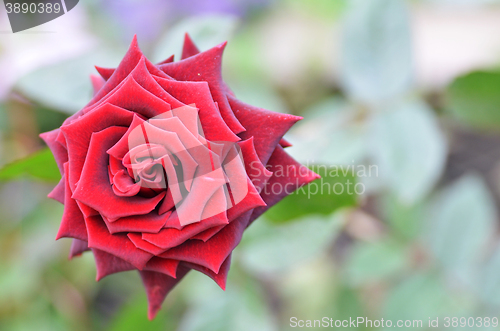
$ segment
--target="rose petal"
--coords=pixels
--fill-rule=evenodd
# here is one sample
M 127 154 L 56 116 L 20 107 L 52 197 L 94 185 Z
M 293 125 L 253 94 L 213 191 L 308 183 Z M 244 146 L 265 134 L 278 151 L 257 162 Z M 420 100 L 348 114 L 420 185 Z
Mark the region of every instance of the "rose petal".
M 122 259 L 136 267 L 138 269 L 142 270 L 146 264 L 153 256 L 153 255 L 135 247 L 126 234 L 110 234 L 105 225 L 101 217 L 97 216 L 93 216 L 85 219 L 89 235 L 88 246 L 91 248 L 96 248 L 106 252 Z
M 222 56 L 226 43 L 223 43 L 206 51 L 177 62 L 157 66 L 168 75 L 180 81 L 204 81 L 208 82 L 212 96 L 214 101 L 218 103 L 222 117 L 230 129 L 236 134 L 243 132 L 245 129 L 235 116 L 229 105 L 224 88 L 224 84 L 222 80 L 221 67 Z
M 157 257 L 153 257 L 146 265 L 145 269 L 143 270 L 162 273 L 173 278 L 176 278 L 176 274 L 179 263 L 179 262 L 180 261 L 176 260 L 165 259 Z
M 265 185 L 269 180 L 271 178 L 272 174 L 262 163 L 258 157 L 255 150 L 254 143 L 254 138 L 252 137 L 244 141 L 238 143 L 244 156 L 245 168 L 247 174 L 255 188 L 260 192 Z
M 73 239 L 72 242 L 70 250 L 69 259 L 73 259 L 74 257 L 82 255 L 85 251 L 89 251 L 90 250 L 88 246 L 86 241 L 84 241 L 77 239 Z
M 95 248 L 92 248 L 95 260 L 97 270 L 96 281 L 98 281 L 111 274 L 126 271 L 137 269 L 133 265 L 116 256 Z
M 165 249 L 163 249 L 148 242 L 142 239 L 142 234 L 138 233 L 128 233 L 127 235 L 136 247 L 152 254 L 156 256 L 159 255 L 165 251 Z
M 96 95 L 101 88 L 102 88 L 106 81 L 101 77 L 94 75 L 92 75 L 90 76 L 93 88 L 93 94 Z
M 215 105 L 207 82 L 180 81 L 170 80 L 154 77 L 162 88 L 184 104 L 195 104 L 199 111 L 199 118 L 206 138 L 213 141 L 220 141 L 235 142 L 241 140 L 230 129 L 223 119 L 219 110 Z
M 112 221 L 103 218 L 110 233 L 112 234 L 124 232 L 131 232 L 152 233 L 156 234 L 163 228 L 171 212 L 166 213 L 168 214 L 163 215 L 164 218 L 157 218 L 152 221 L 138 221 L 136 217 L 125 217 Z
M 263 164 L 267 164 L 269 158 L 285 133 L 298 121 L 303 118 L 297 116 L 273 112 L 246 104 L 229 95 L 228 100 L 238 119 L 245 127 L 246 131 L 238 135 L 243 139 L 254 138 L 254 144 L 256 152 Z
M 185 275 L 189 272 L 189 268 L 179 266 L 176 277 L 175 279 L 162 273 L 147 271 L 139 271 L 144 285 L 145 287 L 148 300 L 148 317 L 150 320 L 154 319 L 162 304 L 166 296 Z
M 111 126 L 123 126 L 128 127 L 132 120 L 133 113 L 119 107 L 110 104 L 106 104 L 87 114 L 70 124 L 60 127 L 67 141 L 69 161 L 69 171 L 68 176 L 70 187 L 74 188 L 80 176 L 84 163 L 86 159 L 91 137 L 94 132 L 98 132 Z
M 187 262 L 181 262 L 181 265 L 198 271 L 206 275 L 212 279 L 220 286 L 222 290 L 226 289 L 227 278 L 231 262 L 231 253 L 223 263 L 220 268 L 218 273 L 215 273 L 209 269 L 205 267 L 195 264 Z
M 252 222 L 268 209 L 277 203 L 292 192 L 300 187 L 320 178 L 321 177 L 296 161 L 289 155 L 284 150 L 281 146 L 277 146 L 269 160 L 268 167 L 273 173 L 273 175 L 268 182 L 265 189 L 261 193 L 263 199 L 268 206 L 256 208 L 253 212 L 249 223 Z M 273 185 L 277 185 L 280 189 L 277 193 L 273 191 Z
M 212 226 L 214 220 L 210 220 L 210 221 L 206 223 L 203 221 L 198 223 L 190 224 L 184 227 L 180 230 L 173 228 L 166 228 L 155 234 L 149 233 L 142 233 L 142 239 L 158 247 L 163 249 L 162 253 L 170 248 L 175 247 L 183 243 L 195 235 L 207 229 Z M 216 222 L 220 224 L 221 223 L 227 224 L 228 222 L 225 212 L 214 216 L 211 218 L 216 218 Z
M 75 200 L 71 198 L 72 193 L 69 184 L 68 180 L 65 180 L 65 200 L 64 204 L 65 206 L 61 222 L 56 239 L 57 240 L 64 237 L 68 238 L 72 238 L 79 239 L 85 241 L 88 239 L 87 232 L 83 215 Z M 69 164 L 65 162 L 64 167 L 66 173 L 67 173 Z
M 109 128 L 93 134 L 91 140 L 90 145 L 77 187 L 73 193 L 73 198 L 97 211 L 109 220 L 114 220 L 123 217 L 146 214 L 152 211 L 163 198 L 165 194 L 164 192 L 152 198 L 145 198 L 137 196 L 129 197 L 121 197 L 115 195 L 108 179 L 108 162 L 109 156 L 106 152 L 125 132 L 127 128 L 119 127 L 109 127 Z
M 51 131 L 43 133 L 39 135 L 46 143 L 53 154 L 61 174 L 62 175 L 65 173 L 63 167 L 64 163 L 68 162 L 68 152 L 62 144 L 56 140 L 58 136 L 61 131 L 60 129 L 56 129 Z
M 106 82 L 116 70 L 113 68 L 105 68 L 97 66 L 95 66 L 96 69 L 101 76 Z
M 62 204 L 64 204 L 65 196 L 66 177 L 64 174 L 63 176 L 56 186 L 54 188 L 48 195 L 48 197 L 57 201 L 61 203 Z
M 193 42 L 190 37 L 188 33 L 185 34 L 185 35 L 182 52 L 181 60 L 182 60 L 200 53 L 199 49 L 197 47 Z
M 170 57 L 158 63 L 157 65 L 161 65 L 162 64 L 174 62 L 174 55 L 171 55 Z
M 171 249 L 160 255 L 160 257 L 174 259 L 194 263 L 207 268 L 216 273 L 218 273 L 222 264 L 240 241 L 244 230 L 253 211 L 249 211 L 236 219 L 214 236 L 206 242 L 202 242 L 198 240 L 189 240 L 179 246 Z

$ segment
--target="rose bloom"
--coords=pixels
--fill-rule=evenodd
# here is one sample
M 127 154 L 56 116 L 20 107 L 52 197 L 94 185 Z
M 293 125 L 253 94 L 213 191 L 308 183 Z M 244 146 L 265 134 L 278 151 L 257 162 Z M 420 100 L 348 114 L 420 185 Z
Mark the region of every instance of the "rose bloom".
M 319 177 L 290 157 L 283 149 L 289 145 L 282 137 L 300 117 L 268 111 L 239 101 L 225 84 L 221 75 L 221 61 L 225 43 L 200 53 L 187 34 L 181 60 L 175 63 L 172 57 L 156 65 L 147 60 L 140 50 L 135 37 L 124 58 L 116 69 L 96 68 L 102 77 L 92 77 L 94 97 L 84 108 L 66 120 L 60 128 L 40 135 L 53 152 L 63 178 L 48 196 L 65 205 L 57 238 L 73 238 L 70 259 L 90 249 L 95 257 L 98 281 L 109 274 L 138 269 L 145 286 L 149 303 L 148 318 L 154 318 L 167 294 L 191 269 L 204 273 L 224 289 L 231 259 L 231 252 L 238 245 L 245 229 L 265 211 L 292 191 Z

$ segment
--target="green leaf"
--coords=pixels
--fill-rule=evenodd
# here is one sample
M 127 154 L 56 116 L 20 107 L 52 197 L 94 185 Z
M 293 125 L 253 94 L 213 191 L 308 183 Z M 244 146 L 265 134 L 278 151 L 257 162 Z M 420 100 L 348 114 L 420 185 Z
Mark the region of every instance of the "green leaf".
M 45 148 L 25 158 L 6 165 L 0 169 L 0 181 L 12 180 L 26 177 L 51 182 L 58 182 L 61 178 L 60 173 L 51 151 L 47 148 Z
M 323 177 L 299 189 L 285 198 L 266 212 L 266 218 L 276 223 L 280 223 L 292 220 L 307 215 L 313 214 L 328 215 L 341 208 L 348 207 L 356 205 L 357 196 L 356 192 L 361 193 L 363 188 L 357 185 L 355 178 L 358 170 L 354 165 L 342 167 L 338 166 L 322 166 L 318 165 L 310 168 Z
M 251 226 L 247 231 L 242 243 L 242 247 L 240 251 L 242 263 L 250 270 L 254 272 L 267 274 L 283 272 L 296 265 L 315 257 L 328 247 L 337 235 L 344 221 L 344 213 L 341 211 L 327 218 L 316 217 L 303 219 L 299 222 L 294 222 L 278 225 L 260 220 Z
M 448 102 L 448 108 L 450 113 L 461 122 L 477 128 L 500 130 L 500 72 L 493 72 L 477 71 L 457 78 L 448 88 L 446 92 L 446 98 Z
M 230 39 L 238 24 L 238 18 L 232 15 L 212 14 L 207 15 L 192 17 L 183 20 L 169 29 L 167 33 L 160 40 L 154 52 L 153 58 L 155 62 L 162 61 L 173 53 L 176 60 L 180 60 L 182 52 L 182 47 L 185 33 L 189 33 L 192 39 L 201 51 L 209 49 L 221 43 Z
M 495 231 L 496 211 L 494 200 L 483 181 L 478 175 L 467 175 L 462 178 L 442 191 L 429 208 L 427 237 L 430 248 L 436 258 L 446 270 L 461 276 L 467 276 L 477 271 L 476 267 L 487 246 L 487 241 Z
M 406 248 L 398 243 L 391 241 L 382 241 L 375 243 L 358 243 L 354 246 L 346 267 L 346 281 L 352 285 L 357 286 L 385 280 L 398 275 L 408 267 L 408 258 Z
M 410 103 L 400 104 L 374 116 L 372 124 L 373 128 L 371 141 L 372 145 L 373 160 L 378 167 L 380 175 L 403 204 L 411 205 L 424 197 L 433 187 L 439 178 L 443 170 L 447 153 L 446 142 L 433 112 L 423 103 Z
M 374 102 L 393 97 L 405 92 L 408 88 L 412 80 L 412 66 L 410 21 L 407 9 L 403 0 L 352 0 L 346 15 L 342 39 L 342 57 L 343 83 L 348 93 L 352 98 L 369 102 Z

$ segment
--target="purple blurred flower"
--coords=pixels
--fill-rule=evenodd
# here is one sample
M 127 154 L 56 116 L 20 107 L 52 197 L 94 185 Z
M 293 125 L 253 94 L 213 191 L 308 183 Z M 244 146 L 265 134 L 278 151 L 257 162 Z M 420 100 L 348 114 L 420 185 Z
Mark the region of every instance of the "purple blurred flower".
M 102 6 L 107 15 L 111 16 L 121 27 L 123 37 L 130 39 L 130 36 L 137 33 L 144 42 L 155 40 L 167 25 L 173 21 L 185 16 L 208 13 L 226 13 L 240 16 L 244 16 L 250 11 L 267 5 L 274 0 L 141 0 L 107 0 L 102 2 Z

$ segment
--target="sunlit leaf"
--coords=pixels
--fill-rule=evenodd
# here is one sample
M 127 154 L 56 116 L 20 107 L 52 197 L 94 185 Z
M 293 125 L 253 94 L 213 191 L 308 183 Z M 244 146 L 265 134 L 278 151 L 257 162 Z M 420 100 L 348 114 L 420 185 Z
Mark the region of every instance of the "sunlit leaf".
M 51 151 L 47 148 L 45 148 L 25 158 L 6 165 L 0 169 L 0 181 L 10 180 L 27 177 L 50 182 L 58 182 L 61 178 L 60 173 Z
M 266 212 L 266 218 L 276 223 L 280 223 L 296 219 L 306 215 L 315 214 L 328 215 L 337 210 L 344 207 L 348 207 L 356 205 L 358 195 L 363 193 L 364 190 L 362 186 L 356 182 L 356 173 L 358 170 L 354 165 L 342 167 L 338 166 L 323 166 L 317 165 L 310 168 L 323 177 L 299 189 L 285 198 Z
M 446 94 L 450 113 L 460 121 L 473 127 L 500 130 L 500 72 L 489 72 L 480 71 L 467 74 L 456 79 L 448 88 Z

